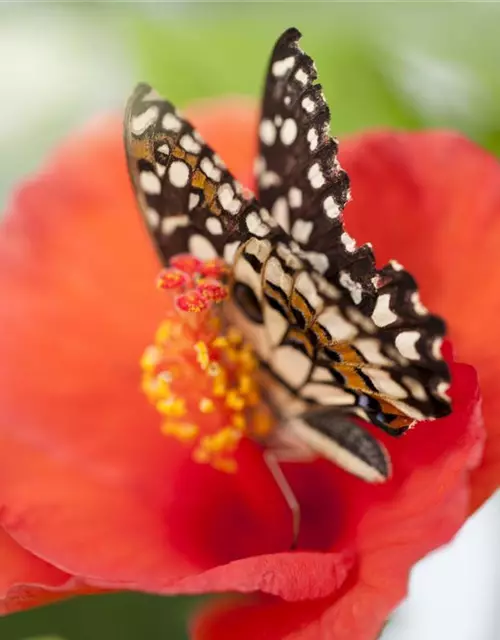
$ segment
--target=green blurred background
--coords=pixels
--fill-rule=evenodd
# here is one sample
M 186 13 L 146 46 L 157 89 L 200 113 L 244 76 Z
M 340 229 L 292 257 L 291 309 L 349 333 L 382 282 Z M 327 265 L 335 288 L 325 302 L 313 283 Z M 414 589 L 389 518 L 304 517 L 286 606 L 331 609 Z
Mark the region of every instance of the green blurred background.
M 0 5 L 0 74 L 2 91 L 0 199 L 2 209 L 14 183 L 38 167 L 46 153 L 70 131 L 101 111 L 121 109 L 133 85 L 140 80 L 148 81 L 180 106 L 194 99 L 231 94 L 260 95 L 266 63 L 275 39 L 287 27 L 296 26 L 304 33 L 303 46 L 315 59 L 333 116 L 333 132 L 343 134 L 374 127 L 418 128 L 439 127 L 458 129 L 494 153 L 500 154 L 500 5 L 476 3 L 260 3 L 27 3 Z M 79 599 L 0 620 L 0 640 L 18 640 L 52 634 L 71 640 L 186 639 L 186 621 L 193 607 L 199 606 L 200 599 L 171 599 L 128 594 Z

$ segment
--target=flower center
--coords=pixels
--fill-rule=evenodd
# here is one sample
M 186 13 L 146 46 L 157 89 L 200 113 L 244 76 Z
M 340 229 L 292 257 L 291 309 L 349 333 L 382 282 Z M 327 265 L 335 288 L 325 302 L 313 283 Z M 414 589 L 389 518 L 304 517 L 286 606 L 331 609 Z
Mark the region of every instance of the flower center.
M 162 417 L 162 432 L 192 445 L 194 460 L 230 473 L 236 471 L 237 465 L 234 456 L 242 437 L 265 438 L 272 429 L 273 420 L 270 412 L 262 401 L 256 379 L 257 360 L 251 347 L 236 328 L 225 325 L 221 311 L 222 303 L 228 296 L 228 290 L 223 282 L 227 272 L 225 264 L 219 260 L 201 261 L 189 255 L 177 255 L 170 260 L 170 266 L 160 272 L 156 285 L 166 293 L 170 303 L 165 318 L 157 329 L 153 344 L 147 347 L 141 359 L 142 389 Z

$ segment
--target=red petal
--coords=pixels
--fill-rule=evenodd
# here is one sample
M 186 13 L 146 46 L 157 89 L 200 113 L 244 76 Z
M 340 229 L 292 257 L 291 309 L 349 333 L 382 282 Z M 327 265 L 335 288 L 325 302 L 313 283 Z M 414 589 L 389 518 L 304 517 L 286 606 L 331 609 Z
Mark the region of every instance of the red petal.
M 193 622 L 191 638 L 197 640 L 250 640 L 257 638 L 261 640 L 322 640 L 327 638 L 336 639 L 332 628 L 332 635 L 319 634 L 312 636 L 308 629 L 314 620 L 319 620 L 328 605 L 324 600 L 309 601 L 291 604 L 270 597 L 260 599 L 254 598 L 246 600 L 235 598 L 209 605 L 199 613 Z M 355 640 L 365 640 L 365 636 L 357 636 Z
M 477 460 L 476 391 L 472 374 L 466 367 L 455 366 L 455 413 L 451 418 L 421 427 L 404 440 L 390 442 L 398 479 L 382 488 L 370 487 L 323 462 L 287 470 L 303 509 L 302 546 L 334 550 L 336 554 L 303 553 L 253 557 L 287 549 L 291 532 L 290 516 L 255 447 L 249 443 L 241 449 L 241 472 L 233 478 L 190 463 L 182 446 L 159 436 L 158 417 L 139 392 L 139 358 L 162 314 L 161 295 L 153 286 L 158 267 L 133 202 L 125 171 L 119 123 L 111 120 L 67 145 L 40 179 L 25 188 L 14 202 L 0 235 L 0 283 L 5 303 L 1 306 L 0 365 L 0 496 L 2 525 L 22 546 L 69 574 L 84 576 L 87 584 L 168 592 L 210 590 L 266 590 L 292 600 L 345 593 L 347 583 L 358 584 L 350 569 L 353 549 L 359 545 L 359 570 L 366 600 L 374 575 L 389 557 L 395 567 L 394 580 L 376 586 L 385 600 L 369 618 L 372 626 L 403 593 L 410 563 L 454 533 L 464 516 L 465 468 Z M 335 616 L 348 621 L 352 611 L 348 600 Z M 203 134 L 213 143 L 216 136 L 200 125 Z
M 10 613 L 41 604 L 51 599 L 52 591 L 60 589 L 70 579 L 68 575 L 26 551 L 13 541 L 4 531 L 0 528 L 0 614 Z
M 364 135 L 342 146 L 341 161 L 351 177 L 353 201 L 346 210 L 346 226 L 359 242 L 372 241 L 380 265 L 391 257 L 399 260 L 415 275 L 421 287 L 424 304 L 444 316 L 447 321 L 457 357 L 474 365 L 479 372 L 488 440 L 483 464 L 473 475 L 473 507 L 479 506 L 498 486 L 500 477 L 500 396 L 497 391 L 500 365 L 498 318 L 500 314 L 499 261 L 500 241 L 500 165 L 496 159 L 459 135 L 441 132 L 406 134 L 384 133 Z

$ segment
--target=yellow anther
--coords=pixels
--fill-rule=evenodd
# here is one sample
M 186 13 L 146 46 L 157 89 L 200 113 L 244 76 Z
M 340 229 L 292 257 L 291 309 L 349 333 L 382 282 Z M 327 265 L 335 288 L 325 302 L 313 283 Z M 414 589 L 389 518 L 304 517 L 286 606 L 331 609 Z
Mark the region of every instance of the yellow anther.
M 239 359 L 239 354 L 237 349 L 232 348 L 228 348 L 225 352 L 225 354 L 230 363 L 237 363 Z
M 227 388 L 227 383 L 225 374 L 221 371 L 214 379 L 213 387 L 212 392 L 215 397 L 222 397 L 226 394 Z
M 229 427 L 225 427 L 214 434 L 203 437 L 200 444 L 203 449 L 209 453 L 214 453 L 222 451 L 231 451 L 241 438 L 241 434 L 233 428 Z
M 261 403 L 261 397 L 258 391 L 254 390 L 247 394 L 246 396 L 246 405 L 249 407 L 253 407 Z
M 209 398 L 202 398 L 199 403 L 199 408 L 201 412 L 205 414 L 212 413 L 215 409 L 215 405 L 213 401 Z
M 219 363 L 212 361 L 212 363 L 211 361 L 206 369 L 208 374 L 212 377 L 216 377 L 220 374 L 221 370 Z
M 261 438 L 267 437 L 272 431 L 274 424 L 274 420 L 272 415 L 268 409 L 262 406 L 254 410 L 252 424 L 251 433 L 254 437 Z
M 236 461 L 232 458 L 224 458 L 218 457 L 212 460 L 212 466 L 216 469 L 223 472 L 231 474 L 237 472 L 237 465 Z
M 239 392 L 243 395 L 247 395 L 255 389 L 255 385 L 251 377 L 247 374 L 242 374 L 239 378 L 239 382 L 238 386 L 239 388 Z
M 255 355 L 251 351 L 246 348 L 244 348 L 239 351 L 238 363 L 244 372 L 249 373 L 253 372 L 257 366 L 257 361 Z
M 157 346 L 151 345 L 145 349 L 140 361 L 140 365 L 143 371 L 147 372 L 152 373 L 161 361 L 162 357 L 162 352 Z
M 171 392 L 167 380 L 161 375 L 155 376 L 149 373 L 143 375 L 141 386 L 143 391 L 151 402 L 155 403 L 159 400 L 169 397 Z
M 240 345 L 243 339 L 242 335 L 240 331 L 234 327 L 230 327 L 227 332 L 227 338 L 230 344 L 236 346 Z
M 199 428 L 197 425 L 190 423 L 180 423 L 167 421 L 163 423 L 161 430 L 163 434 L 173 436 L 182 441 L 187 441 L 192 440 L 199 435 Z
M 222 349 L 227 347 L 229 343 L 227 338 L 223 336 L 219 336 L 213 340 L 212 345 L 214 348 L 218 348 Z
M 245 399 L 235 390 L 229 390 L 226 394 L 225 402 L 227 407 L 236 411 L 240 411 L 244 408 L 245 404 Z
M 141 388 L 142 390 L 151 402 L 155 402 L 158 398 L 157 391 L 156 377 L 151 374 L 145 373 L 142 378 L 141 383 Z
M 244 431 L 246 427 L 247 422 L 243 414 L 239 413 L 235 413 L 232 417 L 232 425 L 237 429 L 240 431 Z
M 206 370 L 210 363 L 208 348 L 205 342 L 199 341 L 194 345 L 194 349 L 197 355 L 197 360 L 202 370 Z
M 155 336 L 155 342 L 158 344 L 163 344 L 172 338 L 172 323 L 169 321 L 165 321 L 160 324 L 157 330 Z
M 156 405 L 157 410 L 163 415 L 170 417 L 183 417 L 186 413 L 185 399 L 179 397 L 175 398 L 170 397 L 165 399 L 160 400 Z

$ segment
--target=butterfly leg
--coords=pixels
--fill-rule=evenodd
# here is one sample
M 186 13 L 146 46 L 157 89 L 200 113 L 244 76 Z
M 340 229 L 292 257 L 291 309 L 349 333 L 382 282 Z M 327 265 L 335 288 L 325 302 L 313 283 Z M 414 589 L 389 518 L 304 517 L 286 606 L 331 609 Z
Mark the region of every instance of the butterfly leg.
M 281 468 L 281 463 L 296 462 L 309 462 L 315 457 L 309 449 L 303 448 L 285 440 L 281 439 L 271 442 L 264 451 L 263 458 L 275 482 L 283 496 L 292 514 L 292 539 L 291 550 L 296 549 L 300 531 L 301 517 L 301 512 L 300 505 L 288 481 Z

